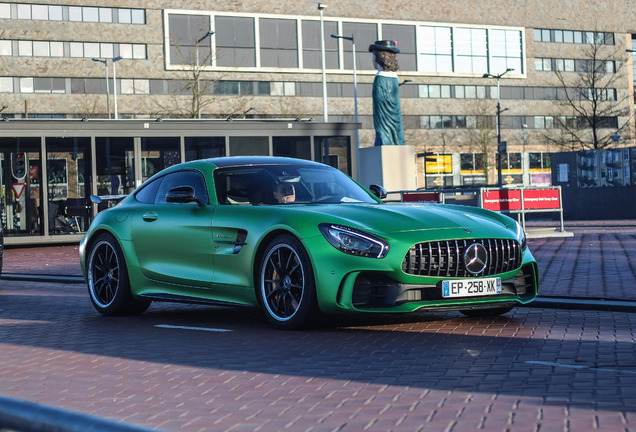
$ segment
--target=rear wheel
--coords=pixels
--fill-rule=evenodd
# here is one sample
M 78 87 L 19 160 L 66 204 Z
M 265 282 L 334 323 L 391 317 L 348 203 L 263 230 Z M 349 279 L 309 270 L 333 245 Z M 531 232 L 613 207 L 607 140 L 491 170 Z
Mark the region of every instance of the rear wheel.
M 100 235 L 92 245 L 88 255 L 87 267 L 89 296 L 96 310 L 105 315 L 115 315 L 138 314 L 143 313 L 150 306 L 150 301 L 143 301 L 135 300 L 131 294 L 130 285 L 126 264 L 120 247 L 115 238 L 110 234 L 105 233 Z
M 480 309 L 464 310 L 460 312 L 469 317 L 495 317 L 506 313 L 512 310 L 515 306 L 507 306 L 503 307 L 496 307 L 490 308 Z
M 258 295 L 267 317 L 271 324 L 278 328 L 285 329 L 292 329 L 306 326 L 318 312 L 314 274 L 308 255 L 301 243 L 295 237 L 288 235 L 282 235 L 273 239 L 268 245 L 260 265 L 259 272 Z

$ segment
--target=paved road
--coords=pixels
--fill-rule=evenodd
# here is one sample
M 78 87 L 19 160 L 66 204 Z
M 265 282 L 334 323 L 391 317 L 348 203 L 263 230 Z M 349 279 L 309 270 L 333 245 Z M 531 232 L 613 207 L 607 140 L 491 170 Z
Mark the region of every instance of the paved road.
M 523 307 L 497 319 L 468 319 L 457 313 L 421 313 L 408 316 L 342 319 L 312 331 L 283 332 L 271 330 L 259 312 L 248 309 L 155 304 L 140 317 L 104 318 L 91 307 L 84 285 L 0 280 L 0 395 L 170 431 L 455 431 L 636 431 L 636 314 L 615 311 Z M 557 297 L 566 307 L 572 299 L 624 300 L 636 305 L 636 225 L 631 221 L 617 225 L 583 223 L 571 228 L 575 237 L 537 238 L 529 241 L 541 271 L 541 297 Z M 5 252 L 5 273 L 79 276 L 76 245 L 59 247 L 10 249 Z
M 104 318 L 91 307 L 83 285 L 4 281 L 0 290 L 0 395 L 171 431 L 392 431 L 581 431 L 585 430 L 622 431 L 636 430 L 636 345 L 634 341 L 636 314 L 617 312 L 522 308 L 495 319 L 468 319 L 457 313 L 422 313 L 406 317 L 343 320 L 318 330 L 286 332 L 271 329 L 259 312 L 248 309 L 154 304 L 146 314 L 138 317 Z

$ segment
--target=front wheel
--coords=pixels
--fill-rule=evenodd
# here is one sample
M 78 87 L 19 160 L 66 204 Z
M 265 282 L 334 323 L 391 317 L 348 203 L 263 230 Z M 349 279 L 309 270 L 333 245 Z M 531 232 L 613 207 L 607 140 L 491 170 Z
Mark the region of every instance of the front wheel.
M 282 235 L 275 238 L 268 244 L 260 264 L 259 270 L 258 291 L 259 299 L 271 324 L 278 328 L 285 329 L 299 328 L 307 325 L 318 312 L 316 296 L 316 290 L 313 269 L 306 251 L 300 242 L 295 237 L 288 235 Z
M 151 302 L 135 300 L 132 296 L 126 264 L 120 247 L 115 238 L 110 234 L 100 234 L 93 243 L 89 252 L 87 261 L 88 289 L 91 301 L 96 310 L 105 315 L 115 315 L 138 314 L 143 313 L 149 306 Z

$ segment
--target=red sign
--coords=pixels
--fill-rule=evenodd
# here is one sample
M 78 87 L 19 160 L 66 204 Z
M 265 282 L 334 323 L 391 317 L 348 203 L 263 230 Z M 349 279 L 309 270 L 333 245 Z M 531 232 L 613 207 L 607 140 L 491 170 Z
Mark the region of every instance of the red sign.
M 498 211 L 510 211 L 521 210 L 521 190 L 514 190 L 502 189 L 500 190 L 489 190 L 483 191 L 482 202 L 482 207 L 489 210 Z
M 402 202 L 412 202 L 435 203 L 440 203 L 440 197 L 439 193 L 435 192 L 404 192 L 402 198 Z
M 560 209 L 561 205 L 559 193 L 559 189 L 533 189 L 524 191 L 524 209 L 528 210 L 541 209 Z
M 27 183 L 13 183 L 12 185 L 12 189 L 17 199 L 20 199 L 21 196 L 24 191 L 26 184 Z

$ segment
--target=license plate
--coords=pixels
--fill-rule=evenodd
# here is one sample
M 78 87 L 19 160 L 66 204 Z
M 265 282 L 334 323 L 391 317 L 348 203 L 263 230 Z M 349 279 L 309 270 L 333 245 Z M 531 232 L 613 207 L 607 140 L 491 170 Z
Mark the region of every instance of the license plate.
M 502 294 L 501 278 L 495 278 L 466 279 L 460 280 L 448 280 L 442 281 L 442 293 L 443 297 L 465 297 L 482 296 Z

